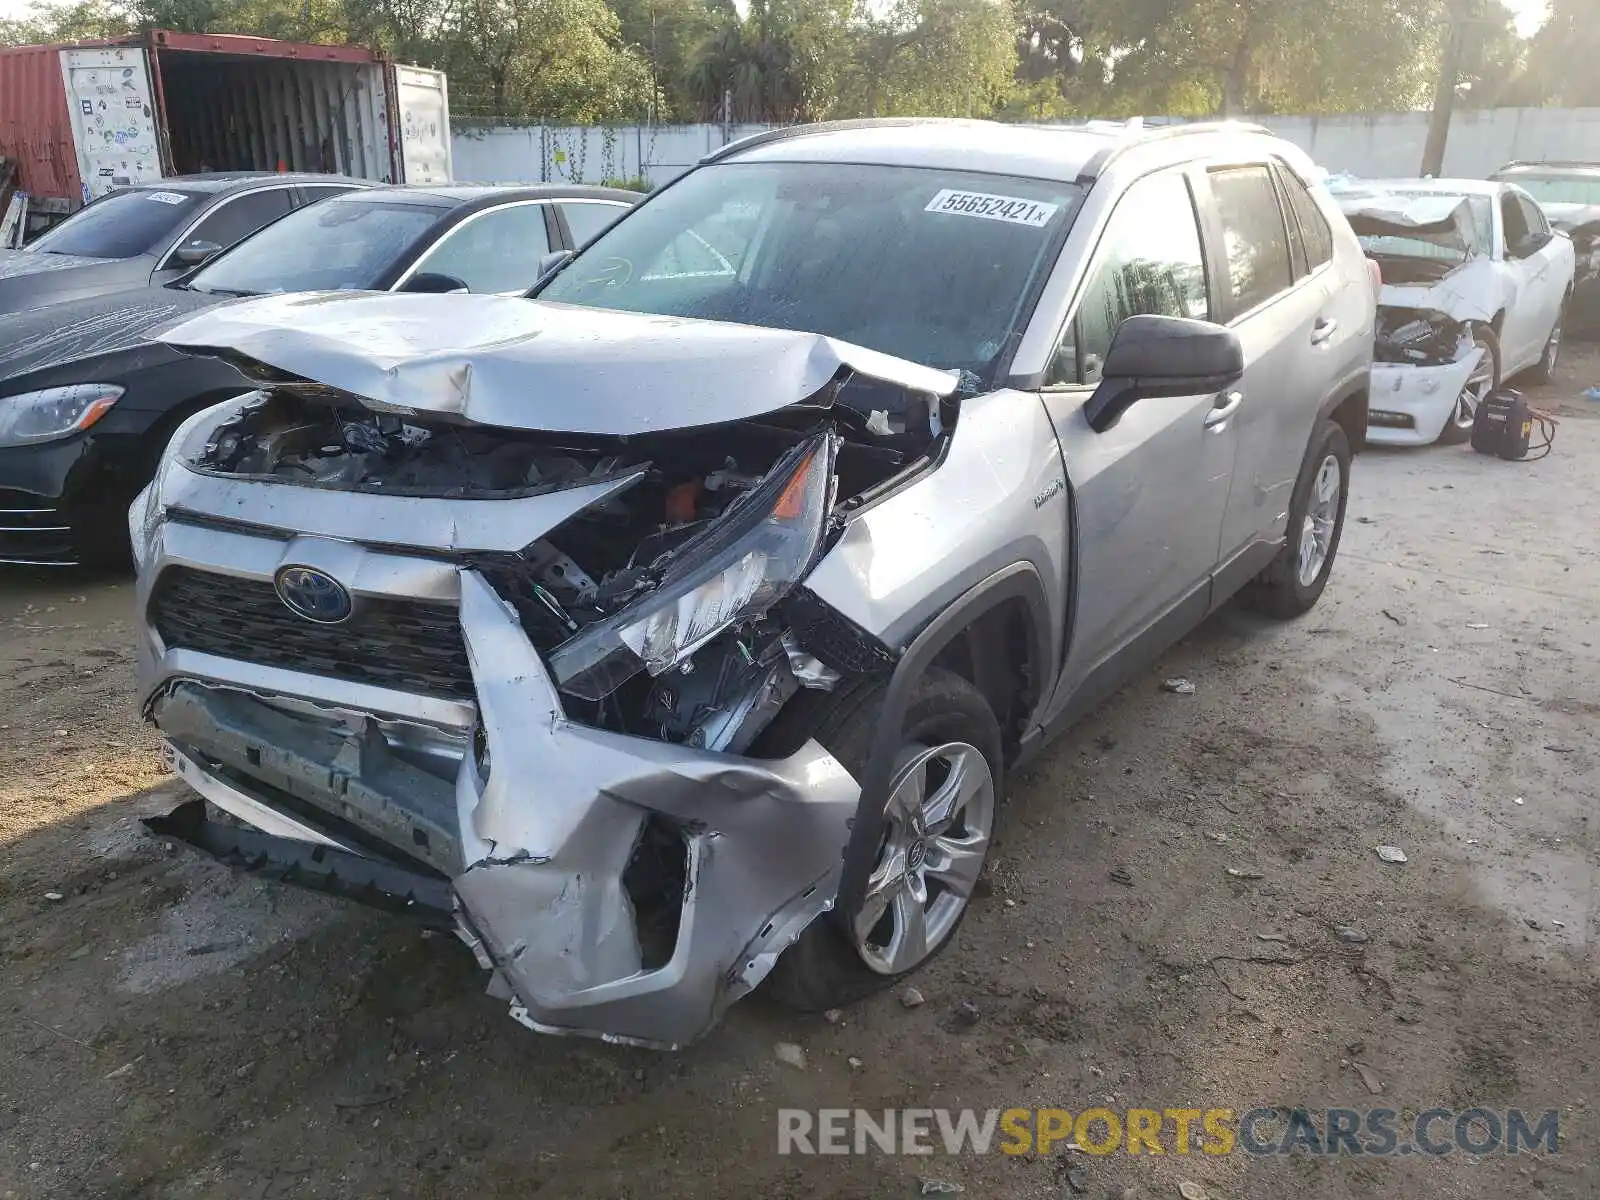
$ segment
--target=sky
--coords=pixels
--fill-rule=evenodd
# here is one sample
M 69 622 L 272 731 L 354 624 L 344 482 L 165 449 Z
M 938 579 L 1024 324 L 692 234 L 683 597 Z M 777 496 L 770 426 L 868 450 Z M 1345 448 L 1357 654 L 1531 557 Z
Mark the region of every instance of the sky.
M 1516 16 L 1519 32 L 1524 36 L 1532 35 L 1546 17 L 1547 0 L 1504 0 Z M 0 0 L 0 17 L 17 17 L 23 15 L 31 6 L 33 0 Z

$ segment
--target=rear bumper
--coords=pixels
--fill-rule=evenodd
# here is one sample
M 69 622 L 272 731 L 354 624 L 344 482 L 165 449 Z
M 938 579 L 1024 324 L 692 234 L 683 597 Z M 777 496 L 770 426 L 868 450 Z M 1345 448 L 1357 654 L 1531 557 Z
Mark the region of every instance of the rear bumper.
M 154 526 L 141 541 L 139 602 L 145 615 L 162 573 L 178 566 L 242 580 L 269 581 L 281 563 L 315 561 L 315 552 L 343 555 L 338 570 L 364 595 L 426 597 L 454 612 L 470 666 L 471 697 L 428 695 L 166 645 L 154 623 L 141 621 L 140 672 L 144 708 L 180 754 L 180 770 L 209 800 L 278 840 L 433 879 L 450 894 L 455 922 L 518 1020 L 535 1029 L 667 1047 L 684 1045 L 710 1028 L 729 1004 L 759 983 L 784 948 L 833 902 L 860 786 L 835 759 L 813 741 L 783 760 L 758 760 L 600 730 L 567 720 L 543 663 L 511 609 L 477 572 L 434 558 L 171 522 Z M 317 871 L 282 872 L 290 882 L 314 882 Z
M 1428 445 L 1437 441 L 1477 363 L 1477 355 L 1468 355 L 1464 360 L 1439 366 L 1419 366 L 1391 363 L 1373 363 L 1371 377 L 1367 440 L 1373 444 Z

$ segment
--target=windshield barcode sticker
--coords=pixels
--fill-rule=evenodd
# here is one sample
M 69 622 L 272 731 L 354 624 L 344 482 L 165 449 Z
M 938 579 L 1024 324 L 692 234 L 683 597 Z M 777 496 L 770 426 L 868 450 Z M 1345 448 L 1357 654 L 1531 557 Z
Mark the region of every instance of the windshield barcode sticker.
M 155 191 L 147 194 L 149 200 L 168 205 L 180 205 L 186 203 L 186 198 L 183 194 L 161 191 Z
M 925 211 L 972 217 L 1023 225 L 1036 228 L 1044 227 L 1059 209 L 1057 205 L 1040 203 L 1008 196 L 944 189 L 937 193 L 927 205 Z

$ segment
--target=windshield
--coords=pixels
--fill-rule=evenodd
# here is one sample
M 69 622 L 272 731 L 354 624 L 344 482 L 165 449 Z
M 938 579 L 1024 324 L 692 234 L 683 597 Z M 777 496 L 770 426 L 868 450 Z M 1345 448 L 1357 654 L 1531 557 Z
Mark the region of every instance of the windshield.
M 1570 176 L 1566 177 L 1544 176 L 1528 176 L 1519 174 L 1510 180 L 1526 191 L 1542 204 L 1575 204 L 1600 206 L 1600 176 Z
M 860 164 L 725 163 L 696 171 L 620 220 L 542 289 L 540 299 L 647 313 L 712 319 L 819 333 L 935 367 L 986 374 L 1024 320 L 1034 278 L 1049 267 L 1055 234 L 1070 222 L 1083 192 L 1077 185 L 1003 176 Z
M 125 259 L 152 252 L 196 213 L 204 194 L 174 190 L 136 190 L 115 192 L 87 206 L 39 238 L 28 247 L 33 252 L 111 259 Z
M 332 199 L 300 209 L 265 227 L 198 271 L 186 284 L 191 290 L 239 295 L 281 292 L 372 289 L 450 206 L 374 200 L 365 195 Z

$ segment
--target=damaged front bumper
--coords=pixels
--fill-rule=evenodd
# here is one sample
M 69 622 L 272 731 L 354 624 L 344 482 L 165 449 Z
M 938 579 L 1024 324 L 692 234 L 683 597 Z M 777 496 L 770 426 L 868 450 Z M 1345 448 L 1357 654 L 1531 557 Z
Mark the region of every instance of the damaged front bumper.
M 188 819 L 167 829 L 231 861 L 271 866 L 282 878 L 438 918 L 445 909 L 517 1019 L 532 1028 L 666 1047 L 682 1046 L 710 1028 L 728 1005 L 758 984 L 784 948 L 833 902 L 860 787 L 840 763 L 813 741 L 780 759 L 756 759 L 610 731 L 568 720 L 551 677 L 512 608 L 479 572 L 416 540 L 416 530 L 373 526 L 368 545 L 349 542 L 350 496 L 298 490 L 302 530 L 338 526 L 338 536 L 288 535 L 237 524 L 240 483 L 197 475 L 169 460 L 166 498 L 147 497 L 133 515 L 139 570 L 141 703 L 175 749 L 180 771 L 211 803 L 261 831 L 257 838 L 225 837 Z M 294 644 L 300 667 L 258 652 L 278 634 L 258 603 L 282 566 L 308 563 L 339 577 L 370 614 L 368 632 L 341 647 L 336 626 Z M 178 610 L 209 628 L 201 646 L 162 636 Z
M 1370 387 L 1370 405 L 1367 438 L 1369 442 L 1402 445 L 1428 445 L 1438 440 L 1478 362 L 1479 356 L 1475 352 L 1462 361 L 1436 366 L 1415 366 L 1407 364 L 1373 363 Z

